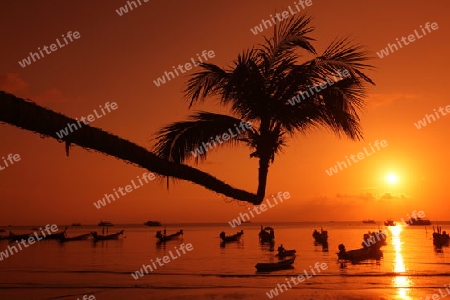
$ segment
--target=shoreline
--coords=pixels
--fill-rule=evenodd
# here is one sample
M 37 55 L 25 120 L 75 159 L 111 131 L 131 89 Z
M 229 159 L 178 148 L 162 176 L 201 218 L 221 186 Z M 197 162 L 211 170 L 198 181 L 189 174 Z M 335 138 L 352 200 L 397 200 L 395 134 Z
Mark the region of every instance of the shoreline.
M 113 300 L 130 299 L 168 299 L 166 300 L 191 299 L 204 300 L 209 299 L 220 300 L 231 299 L 254 300 L 268 299 L 264 288 L 213 288 L 184 288 L 180 289 L 166 288 L 150 288 L 134 287 L 126 288 L 120 287 L 98 288 L 75 288 L 57 287 L 25 288 L 21 287 L 0 288 L 0 299 L 71 299 L 88 294 L 93 295 L 98 298 Z M 435 293 L 435 289 L 425 288 L 410 288 L 407 293 L 403 292 L 401 288 L 384 289 L 386 288 L 376 289 L 340 290 L 318 289 L 304 289 L 296 288 L 283 293 L 276 297 L 276 299 L 310 299 L 319 300 L 323 299 L 332 300 L 370 300 L 381 299 L 385 300 L 396 299 L 417 299 Z

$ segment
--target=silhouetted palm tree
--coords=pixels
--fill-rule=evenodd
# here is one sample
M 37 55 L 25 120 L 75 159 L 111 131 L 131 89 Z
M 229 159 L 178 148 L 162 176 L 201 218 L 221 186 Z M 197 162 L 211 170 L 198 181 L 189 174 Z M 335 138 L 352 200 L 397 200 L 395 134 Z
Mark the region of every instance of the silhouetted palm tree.
M 264 39 L 264 44 L 242 52 L 229 68 L 223 69 L 214 64 L 204 63 L 199 66 L 204 70 L 193 74 L 188 81 L 185 96 L 190 102 L 189 107 L 208 98 L 217 99 L 222 105 L 230 108 L 231 116 L 202 111 L 191 116 L 191 120 L 173 123 L 161 129 L 157 134 L 158 141 L 155 146 L 155 152 L 160 157 L 176 163 L 181 163 L 194 158 L 191 152 L 196 148 L 201 148 L 203 142 L 211 142 L 210 138 L 225 133 L 243 120 L 251 123 L 253 127 L 235 138 L 224 142 L 217 146 L 245 144 L 252 149 L 251 157 L 259 158 L 257 199 L 262 199 L 265 194 L 266 183 L 269 165 L 287 142 L 287 138 L 317 126 L 322 126 L 331 130 L 338 135 L 344 135 L 354 140 L 362 138 L 358 113 L 365 103 L 367 83 L 374 84 L 362 71 L 373 67 L 365 63 L 370 58 L 362 46 L 355 45 L 346 39 L 338 39 L 332 42 L 321 55 L 317 55 L 316 51 L 311 43 L 313 39 L 308 35 L 315 29 L 309 25 L 312 19 L 303 15 L 286 20 L 275 27 L 273 37 Z M 333 81 L 336 72 L 347 70 L 350 76 L 342 78 L 318 92 L 310 90 L 311 86 L 327 82 L 327 77 Z M 311 95 L 292 106 L 288 100 L 309 90 Z M 300 63 L 300 56 L 299 49 L 304 51 L 313 58 Z M 198 158 L 205 159 L 208 153 L 204 151 Z

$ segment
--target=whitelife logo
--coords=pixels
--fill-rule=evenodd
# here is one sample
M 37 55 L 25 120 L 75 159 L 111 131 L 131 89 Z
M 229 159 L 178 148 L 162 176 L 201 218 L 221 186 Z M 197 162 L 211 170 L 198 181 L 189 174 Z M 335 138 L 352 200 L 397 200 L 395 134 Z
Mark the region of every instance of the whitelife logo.
M 427 35 L 427 33 L 422 26 L 421 24 L 420 27 L 424 35 L 420 35 L 415 29 L 414 32 L 416 34 L 412 34 L 408 35 L 408 39 L 409 43 L 406 41 L 406 37 L 402 36 L 401 40 L 405 46 L 408 45 L 416 40 L 416 36 L 418 40 L 419 39 Z M 384 58 L 384 56 L 388 56 L 389 54 L 399 50 L 396 44 L 392 44 L 388 43 L 388 47 L 387 47 L 379 52 L 377 52 L 377 54 L 380 58 Z M 427 29 L 428 33 L 431 33 L 430 26 L 432 30 L 436 30 L 439 28 L 437 23 L 435 22 L 431 23 L 431 25 L 428 21 L 425 26 L 426 30 Z M 402 43 L 398 40 L 400 39 L 396 38 L 397 43 L 400 48 L 402 48 Z M 388 51 L 390 50 L 391 52 Z
M 150 181 L 154 180 L 156 177 L 154 173 L 144 173 L 141 178 L 138 175 L 137 178 L 140 184 L 139 186 L 135 184 L 134 180 L 131 180 L 132 185 L 128 185 L 124 188 L 120 187 L 119 186 L 118 191 L 115 190 L 117 189 L 113 189 L 114 193 L 117 197 L 118 200 L 120 197 L 118 193 L 119 192 L 123 196 L 124 196 L 128 193 L 130 193 L 136 189 L 143 186 L 145 184 L 140 180 L 142 179 L 147 183 Z M 97 201 L 97 203 L 93 203 L 96 208 L 99 209 L 106 205 L 107 200 L 109 204 L 111 201 L 115 201 L 116 199 L 113 194 L 103 194 L 105 195 L 102 199 Z M 125 193 L 123 190 L 125 189 Z
M 52 44 L 48 48 L 45 44 L 42 51 L 40 47 L 38 47 L 38 51 L 40 53 L 37 53 L 30 52 L 30 55 L 26 58 L 21 61 L 18 62 L 21 67 L 24 68 L 32 63 L 31 58 L 35 63 L 36 59 L 34 58 L 40 59 L 44 57 L 44 55 L 43 50 L 44 50 L 46 54 L 50 54 L 65 46 L 69 44 L 69 43 L 64 35 L 62 35 L 65 44 L 61 44 L 58 37 L 56 40 L 57 43 L 59 47 L 59 49 L 56 44 Z M 70 30 L 67 34 L 67 38 L 73 43 L 74 39 L 78 39 L 81 37 L 79 32 L 75 31 L 73 34 Z
M 169 81 L 173 79 L 174 79 L 180 75 L 177 70 L 177 69 L 183 74 L 195 67 L 199 66 L 200 64 L 204 62 L 201 58 L 199 54 L 197 52 L 197 59 L 198 57 L 200 63 L 197 64 L 193 57 L 192 59 L 191 57 L 192 65 L 189 61 L 183 65 L 179 64 L 176 68 L 175 66 L 172 67 L 175 74 L 173 72 L 169 71 L 170 72 L 165 71 L 162 77 L 160 77 L 155 80 L 153 80 L 154 84 L 158 87 L 162 86 L 161 85 L 166 83 L 166 77 L 168 82 Z M 204 50 L 201 55 L 205 61 L 205 62 L 208 61 L 208 57 L 210 58 L 214 58 L 215 54 L 213 50 Z M 183 68 L 184 65 L 184 70 Z
M 93 295 L 91 295 L 87 296 L 89 295 L 84 295 L 82 298 L 82 300 L 94 300 L 97 298 Z M 77 298 L 77 300 L 80 300 L 80 298 Z
M 422 120 L 420 120 L 416 123 L 414 123 L 417 129 L 422 129 L 420 128 L 427 126 L 427 120 L 429 125 L 433 120 L 433 122 L 437 120 L 436 119 L 437 116 L 437 119 L 440 119 L 440 116 L 436 110 L 435 108 L 434 110 L 434 114 L 435 112 L 436 117 L 433 114 L 427 115 L 429 114 L 425 114 L 425 118 Z M 442 116 L 446 116 L 448 112 L 449 114 L 450 112 L 450 105 L 447 105 L 445 108 L 446 112 L 444 112 L 444 108 L 441 107 L 438 109 Z
M 377 241 L 385 240 L 387 239 L 387 235 L 384 232 L 380 231 L 378 232 L 374 232 L 368 239 L 364 240 L 363 241 L 366 247 L 371 247 L 369 246 L 374 245 L 378 242 Z
M 324 171 L 330 176 L 334 175 L 332 174 L 337 174 L 339 170 L 343 170 L 342 165 L 346 168 L 348 168 L 347 164 L 344 162 L 337 161 L 337 164 L 333 167 L 332 167 Z M 354 163 L 356 163 L 366 157 L 363 152 L 360 152 L 356 155 L 351 154 L 350 157 Z M 388 146 L 388 144 L 386 140 L 382 140 L 380 143 L 377 139 L 374 143 L 374 145 L 377 149 L 379 151 L 381 150 L 380 147 L 384 148 Z M 369 145 L 372 151 L 371 153 L 367 151 L 366 147 L 363 149 L 366 155 L 369 156 L 373 155 L 376 151 L 375 150 L 371 143 L 369 143 Z M 350 160 L 347 155 L 345 157 L 350 167 L 352 165 Z M 354 158 L 357 157 L 358 159 Z
M 441 289 L 441 288 L 438 289 L 439 293 L 440 294 L 435 293 L 432 295 L 431 296 L 427 295 L 424 300 L 438 300 L 447 297 L 450 293 L 449 287 L 446 285 L 444 285 L 445 289 L 448 293 L 448 294 L 444 292 L 444 294 Z M 420 300 L 424 299 L 421 296 Z
M 42 236 L 39 236 L 36 231 L 33 233 L 35 237 L 31 236 L 31 233 L 27 240 L 23 239 L 19 242 L 18 240 L 15 241 L 21 252 L 22 249 L 21 244 L 26 248 L 33 244 L 37 241 L 43 240 L 46 236 L 46 235 L 43 230 L 47 231 L 47 234 L 50 235 L 57 232 L 59 227 L 55 224 L 51 225 L 47 224 L 44 229 L 40 228 L 39 228 L 41 232 Z M 14 246 L 8 245 L 7 249 L 5 251 L 1 252 L 0 253 L 0 261 L 9 257 L 10 252 L 11 256 L 20 251 Z M 12 251 L 14 249 L 15 253 Z M 28 240 L 28 244 L 27 246 L 27 242 Z
M 163 259 L 159 258 L 159 257 L 155 259 L 159 266 L 162 267 L 172 261 L 170 259 L 174 260 L 178 258 L 183 254 L 187 254 L 186 249 L 188 252 L 193 250 L 193 246 L 190 242 L 185 245 L 184 243 L 179 246 L 180 248 L 179 250 L 176 246 L 174 249 L 177 254 L 177 256 L 173 255 L 172 250 L 169 251 L 170 257 L 167 255 L 163 256 Z M 147 265 L 143 264 L 141 268 L 133 273 L 131 273 L 131 276 L 136 280 L 142 277 L 146 274 L 149 274 L 149 271 L 152 272 L 158 268 L 152 258 L 151 261 L 152 265 Z M 182 253 L 181 255 L 180 250 Z
M 309 86 L 309 94 L 308 91 L 301 91 L 301 92 L 287 101 L 293 106 L 297 104 L 301 103 L 301 101 L 314 95 L 314 89 L 318 94 L 321 90 L 325 90 L 326 88 L 343 79 L 352 77 L 348 70 L 344 69 L 345 70 L 338 70 L 336 74 L 333 75 L 334 81 L 329 78 L 330 77 L 325 78 L 326 82 L 322 82 L 321 84 Z M 302 99 L 299 98 L 301 97 Z
M 298 3 L 294 1 L 295 8 L 298 10 L 294 11 L 291 7 L 292 6 L 288 6 L 289 11 L 286 10 L 281 13 L 276 13 L 274 18 L 271 14 L 270 16 L 270 20 L 260 20 L 263 22 L 259 24 L 261 25 L 255 26 L 256 27 L 250 29 L 251 32 L 255 35 L 256 35 L 264 31 L 264 29 L 268 29 L 268 28 L 273 26 L 294 15 L 305 9 L 305 3 L 307 8 L 308 7 L 312 5 L 312 0 L 299 0 Z M 301 8 L 299 6 L 300 4 Z M 277 21 L 275 19 L 276 17 Z
M 78 120 L 78 118 L 76 118 L 77 122 L 77 124 L 73 123 L 68 123 L 66 127 L 58 132 L 56 132 L 56 136 L 57 135 L 59 139 L 63 139 L 64 137 L 69 135 L 69 129 L 71 134 L 72 133 L 77 130 L 81 128 L 82 126 Z M 86 125 L 96 120 L 95 116 L 98 119 L 106 115 L 106 113 L 103 108 L 101 104 L 100 107 L 102 114 L 103 112 L 103 116 L 98 114 L 96 109 L 94 109 L 95 117 L 94 114 L 90 114 L 87 118 L 83 117 L 80 118 L 81 122 Z M 116 102 L 112 102 L 111 105 L 108 101 L 106 104 L 105 102 L 105 108 L 110 114 L 111 110 L 115 110 L 119 107 L 118 106 Z
M 263 203 L 258 206 L 253 206 L 253 208 L 248 208 L 248 212 L 250 213 L 251 217 L 246 213 L 240 213 L 238 217 L 229 222 L 228 222 L 232 228 L 234 228 L 242 223 L 246 221 L 249 221 L 250 219 L 255 217 L 255 216 L 252 211 L 252 210 L 258 215 L 265 211 L 269 208 L 275 207 L 278 203 L 278 202 L 274 196 L 273 194 L 272 196 L 272 200 L 273 199 L 275 204 L 273 206 L 271 202 L 270 202 L 268 198 L 265 200 L 268 206 L 268 207 Z M 277 197 L 280 201 L 282 203 L 284 198 L 285 199 L 289 199 L 291 197 L 289 192 L 278 192 Z M 261 211 L 257 210 L 260 209 Z
M 2 157 L 4 165 L 4 167 L 3 168 L 0 162 L 0 171 L 3 170 L 12 165 L 16 162 L 18 162 L 22 159 L 21 158 L 19 154 L 14 154 L 14 156 L 11 152 L 7 157 L 7 159 L 4 158 L 5 157 Z M 9 161 L 9 165 L 7 161 L 7 160 Z
M 366 246 L 369 247 L 372 245 L 376 244 L 377 240 L 379 241 L 382 240 L 386 240 L 389 235 L 389 231 L 385 232 L 380 231 L 378 232 L 374 232 L 371 237 L 366 240 L 363 241 Z M 409 226 L 420 219 L 425 217 L 425 215 L 424 211 L 418 211 L 418 213 L 416 210 L 412 211 L 411 216 L 407 213 L 408 222 L 405 221 L 404 218 L 400 218 L 404 226 Z
M 119 16 L 121 16 L 124 14 L 128 13 L 128 7 L 130 8 L 130 12 L 131 11 L 135 8 L 138 8 L 138 6 L 136 2 L 137 1 L 139 3 L 139 7 L 142 5 L 141 0 L 132 1 L 127 1 L 127 4 L 122 7 L 121 7 L 118 9 L 116 11 Z M 142 0 L 145 3 L 149 2 L 149 0 Z M 133 7 L 132 5 L 134 5 L 134 8 Z
M 252 126 L 250 122 L 243 122 L 243 120 L 240 124 L 240 129 L 241 127 L 242 132 L 238 129 L 237 124 L 234 124 L 235 129 L 237 133 L 237 135 L 233 134 L 232 128 L 229 128 L 228 131 L 230 135 L 228 133 L 224 133 L 220 136 L 216 134 L 216 138 L 212 137 L 210 139 L 213 144 L 213 145 L 209 142 L 202 142 L 202 146 L 199 148 L 195 148 L 194 151 L 191 151 L 191 154 L 196 158 L 204 153 L 203 150 L 204 148 L 205 154 L 208 150 L 207 145 L 211 150 L 215 147 L 217 147 L 216 140 L 219 144 L 223 144 L 223 143 L 220 139 L 221 136 L 224 141 L 228 141 L 231 138 L 236 137 L 240 134 L 244 132 L 248 129 L 252 128 Z
M 301 274 L 295 277 L 291 275 L 291 279 L 285 278 L 287 285 L 282 283 L 282 284 L 279 283 L 275 289 L 271 289 L 270 292 L 266 292 L 266 296 L 267 295 L 269 299 L 271 299 L 280 294 L 288 290 L 288 285 L 290 290 L 294 287 L 291 285 L 291 281 L 295 286 L 302 282 L 304 282 L 306 278 L 307 279 L 311 278 L 316 275 L 317 275 L 312 266 L 310 264 L 310 268 L 312 275 L 309 275 L 307 270 L 305 268 L 304 272 L 305 276 Z M 320 271 L 328 269 L 328 265 L 324 262 L 322 263 L 316 262 L 314 266 L 318 273 L 322 272 Z

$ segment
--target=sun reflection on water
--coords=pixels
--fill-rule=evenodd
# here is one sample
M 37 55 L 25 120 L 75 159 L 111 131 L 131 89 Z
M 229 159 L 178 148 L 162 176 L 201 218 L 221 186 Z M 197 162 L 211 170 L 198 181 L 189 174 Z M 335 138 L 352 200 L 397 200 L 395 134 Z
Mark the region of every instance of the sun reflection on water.
M 393 271 L 397 273 L 402 273 L 406 272 L 406 266 L 405 266 L 402 254 L 402 247 L 403 243 L 401 239 L 401 233 L 403 228 L 400 224 L 396 226 L 392 226 L 388 227 L 391 234 L 392 242 L 395 252 L 394 269 Z M 408 276 L 404 276 L 398 275 L 393 278 L 393 283 L 394 287 L 398 288 L 398 295 L 399 299 L 407 300 L 412 299 L 409 295 L 411 289 L 409 287 L 413 284 L 411 280 Z

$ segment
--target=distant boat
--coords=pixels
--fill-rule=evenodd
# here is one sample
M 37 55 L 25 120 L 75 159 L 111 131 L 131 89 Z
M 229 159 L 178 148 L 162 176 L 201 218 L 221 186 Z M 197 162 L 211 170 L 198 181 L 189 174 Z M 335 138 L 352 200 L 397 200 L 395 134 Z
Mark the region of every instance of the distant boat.
M 59 233 L 55 233 L 48 235 L 43 236 L 45 235 L 39 236 L 43 239 L 50 240 L 59 240 L 67 237 L 66 232 L 68 227 L 66 226 L 64 231 L 58 232 Z
M 431 221 L 427 219 L 422 219 L 418 217 L 416 218 L 418 219 L 414 219 L 410 218 L 407 223 L 409 223 L 410 226 L 420 226 L 431 225 Z
M 86 240 L 90 238 L 91 237 L 91 233 L 89 233 L 87 234 L 80 235 L 73 237 L 61 237 L 59 241 L 62 242 L 75 241 Z
M 376 222 L 375 221 L 371 219 L 366 219 L 368 220 L 363 220 L 362 223 L 369 224 L 376 224 Z
M 10 235 L 0 235 L 0 240 L 5 240 L 10 239 Z M 7 232 L 5 231 L 4 231 L 2 232 Z
M 275 239 L 274 230 L 272 227 L 267 227 L 263 228 L 262 224 L 261 227 L 261 229 L 258 235 L 261 243 L 274 243 L 274 237 Z
M 346 260 L 356 262 L 356 261 L 371 260 L 380 260 L 383 256 L 383 252 L 379 249 L 386 244 L 386 235 L 381 231 L 374 233 L 369 232 L 363 236 L 363 242 L 362 244 L 363 248 L 352 250 L 347 251 L 345 245 L 341 244 L 338 246 L 339 252 L 335 254 L 337 254 L 339 260 Z
M 389 219 L 385 221 L 384 220 L 384 225 L 387 226 L 396 226 L 396 224 L 393 220 Z
M 175 233 L 170 235 L 166 235 L 166 231 L 165 229 L 163 233 L 160 232 L 162 231 L 157 231 L 156 236 L 158 239 L 160 243 L 175 239 L 182 235 L 183 235 L 183 230 L 181 230 Z
M 96 232 L 95 231 L 91 232 L 92 237 L 93 235 L 94 241 L 95 242 L 105 240 L 117 240 L 121 234 L 122 236 L 124 231 L 125 230 L 122 230 L 114 234 L 104 235 L 100 235 Z
M 114 226 L 114 224 L 112 222 L 108 221 L 100 221 L 98 224 L 98 226 Z
M 441 226 L 437 226 L 437 230 L 436 232 L 433 225 L 433 243 L 435 247 L 441 248 L 444 246 L 449 246 L 450 236 L 446 231 L 442 231 L 442 230 Z
M 162 226 L 162 224 L 158 221 L 148 221 L 144 223 L 144 225 L 149 226 Z
M 244 232 L 242 229 L 241 231 L 236 233 L 236 234 L 230 236 L 226 236 L 226 233 L 222 231 L 219 236 L 221 238 L 221 242 L 223 243 L 227 243 L 231 242 L 240 241 L 241 237 L 244 233 Z
M 257 272 L 267 272 L 281 270 L 288 269 L 292 268 L 292 265 L 295 261 L 295 255 L 293 255 L 292 258 L 272 263 L 258 263 L 254 266 L 257 270 Z
M 315 245 L 317 246 L 321 245 L 324 252 L 328 252 L 328 232 L 322 228 L 320 232 L 315 229 L 312 235 L 315 241 L 314 242 Z
M 21 239 L 27 240 L 31 234 L 32 233 L 19 235 L 14 234 L 10 231 L 9 239 L 12 241 L 14 241 L 19 240 L 17 241 L 23 240 Z
M 346 251 L 345 247 L 342 243 L 338 247 L 340 251 L 337 253 L 339 261 L 340 260 L 346 260 L 356 262 L 366 260 L 380 260 L 383 256 L 383 254 L 379 247 L 372 247 L 364 248 L 353 250 Z
M 277 255 L 276 256 L 280 259 L 285 259 L 283 258 L 294 256 L 296 254 L 296 250 L 294 249 L 290 250 L 286 250 L 280 251 L 280 248 L 279 251 Z
M 325 232 L 322 227 L 320 232 L 315 229 L 312 235 L 314 239 L 316 244 L 322 245 L 327 244 L 328 234 L 328 233 L 325 229 Z
M 81 223 L 72 223 L 71 226 L 81 226 Z

